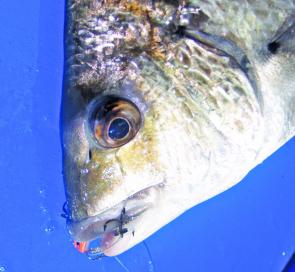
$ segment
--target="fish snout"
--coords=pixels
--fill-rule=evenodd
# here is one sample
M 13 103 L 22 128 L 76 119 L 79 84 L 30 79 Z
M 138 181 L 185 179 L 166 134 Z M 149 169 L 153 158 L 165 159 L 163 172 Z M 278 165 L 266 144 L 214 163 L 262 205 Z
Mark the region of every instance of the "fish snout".
M 126 235 L 130 236 L 134 235 L 136 222 L 139 217 L 146 211 L 154 206 L 157 193 L 156 187 L 153 186 L 140 191 L 108 209 L 103 211 L 99 211 L 97 215 L 88 217 L 78 221 L 68 219 L 67 226 L 70 234 L 75 241 L 75 246 L 80 252 L 92 254 L 94 252 L 104 252 L 112 247 L 121 239 Z M 80 250 L 79 244 L 83 245 L 83 251 Z

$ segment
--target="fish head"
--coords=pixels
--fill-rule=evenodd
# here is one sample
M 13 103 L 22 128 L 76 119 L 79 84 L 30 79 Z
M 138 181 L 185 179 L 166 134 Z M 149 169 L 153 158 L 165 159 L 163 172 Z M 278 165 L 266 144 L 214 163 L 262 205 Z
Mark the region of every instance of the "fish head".
M 198 125 L 191 124 L 192 120 L 187 105 L 177 100 L 177 90 L 173 90 L 172 84 L 164 75 L 159 77 L 158 70 L 150 60 L 144 56 L 136 60 L 143 65 L 135 80 L 123 78 L 121 85 L 114 90 L 104 91 L 95 96 L 85 107 L 84 111 L 71 120 L 65 134 L 65 173 L 67 181 L 68 203 L 70 211 L 69 229 L 77 241 L 87 241 L 101 237 L 102 241 L 101 248 L 107 255 L 116 255 L 141 241 L 174 218 L 190 206 L 193 200 L 189 186 L 196 177 L 202 181 L 208 169 L 209 151 L 205 151 L 196 140 L 194 130 Z M 121 223 L 127 231 L 122 237 L 117 233 Z M 152 69 L 156 79 L 147 71 Z
M 144 8 L 129 7 L 133 13 L 112 8 L 80 24 L 80 44 L 81 52 L 76 53 L 74 62 L 69 63 L 64 102 L 64 131 L 63 136 L 64 158 L 64 171 L 68 209 L 68 228 L 74 239 L 81 242 L 99 240 L 98 249 L 106 255 L 112 256 L 119 254 L 140 242 L 192 206 L 209 198 L 230 187 L 233 180 L 221 183 L 220 179 L 230 180 L 229 172 L 236 172 L 229 167 L 233 161 L 237 161 L 236 155 L 227 159 L 226 154 L 240 152 L 235 142 L 249 139 L 249 134 L 253 136 L 259 124 L 256 117 L 257 102 L 249 79 L 235 64 L 232 58 L 214 48 L 201 45 L 190 39 L 180 38 L 176 33 L 170 33 L 167 37 L 167 28 L 152 24 Z M 219 118 L 228 126 L 220 126 Z M 243 109 L 254 114 L 244 114 Z M 237 101 L 244 103 L 241 108 Z

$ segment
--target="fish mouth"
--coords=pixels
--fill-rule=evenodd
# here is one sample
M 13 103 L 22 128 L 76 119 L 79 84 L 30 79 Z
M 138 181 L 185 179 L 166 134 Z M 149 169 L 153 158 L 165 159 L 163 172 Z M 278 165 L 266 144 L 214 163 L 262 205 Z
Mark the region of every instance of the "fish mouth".
M 143 213 L 154 206 L 157 189 L 155 188 L 160 185 L 154 185 L 138 192 L 110 208 L 97 214 L 97 215 L 89 217 L 79 221 L 73 221 L 68 218 L 67 225 L 70 235 L 78 242 L 86 242 L 91 248 L 87 250 L 87 253 L 98 253 L 101 255 L 104 251 L 109 249 L 115 245 L 125 235 L 130 232 L 134 235 L 135 228 L 136 223 Z

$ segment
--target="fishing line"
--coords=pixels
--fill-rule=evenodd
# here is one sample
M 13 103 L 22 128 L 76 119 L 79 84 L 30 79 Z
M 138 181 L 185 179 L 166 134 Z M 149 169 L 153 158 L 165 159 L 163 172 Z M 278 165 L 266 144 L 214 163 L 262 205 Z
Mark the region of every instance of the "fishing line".
M 114 257 L 114 258 L 121 266 L 125 271 L 130 272 L 130 271 L 122 262 L 118 257 Z
M 151 253 L 147 244 L 144 240 L 143 243 L 143 244 L 148 254 L 150 260 L 149 261 L 149 272 L 155 272 L 155 269 L 153 259 Z

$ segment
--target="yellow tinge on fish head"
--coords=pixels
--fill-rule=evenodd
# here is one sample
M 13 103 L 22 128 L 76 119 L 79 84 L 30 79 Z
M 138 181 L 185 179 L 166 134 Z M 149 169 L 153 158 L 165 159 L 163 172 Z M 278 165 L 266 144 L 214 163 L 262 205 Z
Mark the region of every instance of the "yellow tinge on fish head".
M 92 254 L 117 255 L 140 242 L 189 208 L 222 192 L 240 181 L 248 172 L 287 140 L 294 135 L 295 80 L 291 75 L 295 68 L 294 52 L 290 47 L 294 40 L 294 21 L 284 9 L 270 10 L 278 26 L 264 27 L 265 18 L 253 7 L 243 8 L 227 1 L 218 1 L 228 5 L 228 20 L 223 22 L 220 16 L 213 17 L 212 11 L 217 1 L 198 2 L 146 1 L 122 1 L 72 0 L 67 5 L 65 88 L 63 98 L 63 132 L 64 172 L 68 211 L 67 220 L 69 232 L 78 243 L 87 244 L 87 249 L 80 250 Z M 237 31 L 230 16 L 236 8 L 251 23 L 254 19 L 262 34 L 260 51 L 256 37 L 257 31 L 247 28 Z M 285 95 L 278 94 L 278 85 L 285 86 Z M 88 247 L 89 242 L 99 240 L 96 248 Z M 218 25 L 222 28 L 223 33 L 215 33 Z M 275 31 L 287 20 L 275 37 Z M 223 10 L 217 10 L 217 15 L 222 15 Z M 276 76 L 276 83 L 269 83 Z M 290 10 L 295 8 L 290 1 Z

